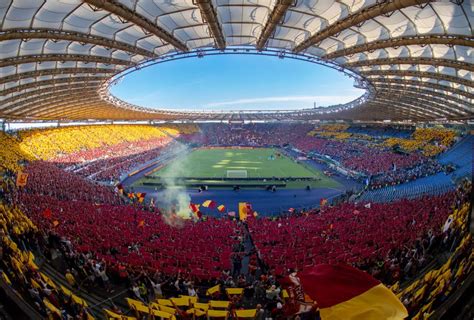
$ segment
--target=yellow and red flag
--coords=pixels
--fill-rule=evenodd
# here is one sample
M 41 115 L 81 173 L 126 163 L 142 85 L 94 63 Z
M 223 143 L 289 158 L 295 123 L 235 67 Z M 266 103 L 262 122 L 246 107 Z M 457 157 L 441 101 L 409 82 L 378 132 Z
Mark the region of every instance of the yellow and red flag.
M 200 205 L 198 204 L 190 203 L 190 205 L 189 206 L 192 212 L 195 213 L 199 211 Z
M 207 200 L 202 203 L 202 206 L 207 208 L 214 209 L 217 205 L 217 203 L 215 201 L 211 200 Z
M 136 197 L 137 197 L 139 203 L 142 203 L 144 201 L 146 194 L 147 193 L 136 193 Z
M 58 220 L 54 220 L 52 224 L 53 224 L 53 227 L 57 227 L 59 225 L 59 221 Z
M 239 212 L 239 218 L 241 221 L 245 221 L 247 218 L 247 203 L 245 202 L 240 202 L 238 206 Z
M 320 312 L 321 320 L 354 320 L 358 319 L 371 320 L 402 320 L 409 316 L 406 309 L 393 292 L 369 274 L 347 265 L 334 265 L 322 264 L 305 270 L 297 275 L 291 275 L 283 281 L 283 285 L 288 289 L 290 297 L 294 297 L 298 302 L 302 302 L 300 306 L 304 303 L 300 298 L 306 295 L 318 304 Z
M 250 216 L 256 217 L 256 215 L 254 215 L 254 211 L 251 204 L 246 202 L 240 202 L 239 205 L 239 219 L 242 221 L 244 221 Z
M 328 201 L 326 198 L 321 198 L 320 201 L 320 207 L 322 207 L 326 205 Z
M 217 208 L 218 211 L 222 213 L 223 212 L 227 209 L 226 208 L 224 205 L 219 205 Z
M 44 218 L 49 219 L 52 217 L 52 211 L 48 208 L 44 210 L 43 215 Z
M 28 178 L 28 174 L 23 172 L 19 171 L 17 175 L 16 186 L 18 187 L 22 187 L 26 186 Z
M 142 227 L 143 228 L 145 224 L 145 221 L 144 220 L 140 220 L 138 223 L 138 227 Z

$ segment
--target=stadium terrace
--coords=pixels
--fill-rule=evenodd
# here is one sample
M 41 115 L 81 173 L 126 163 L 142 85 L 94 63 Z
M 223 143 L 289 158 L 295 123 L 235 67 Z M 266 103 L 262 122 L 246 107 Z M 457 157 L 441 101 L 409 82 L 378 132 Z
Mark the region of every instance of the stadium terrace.
M 435 319 L 461 320 L 474 318 L 474 253 L 472 206 L 474 92 L 473 77 L 474 18 L 471 1 L 392 0 L 388 1 L 197 1 L 49 0 L 39 1 L 5 0 L 0 5 L 0 319 L 110 319 L 129 320 L 154 319 L 430 320 Z M 157 64 L 220 55 L 273 56 L 278 63 L 291 59 L 315 64 L 349 78 L 361 93 L 351 102 L 324 107 L 241 110 L 180 110 L 169 106 L 154 108 L 137 105 L 113 95 L 111 89 L 122 80 Z M 263 101 L 243 92 L 237 101 Z

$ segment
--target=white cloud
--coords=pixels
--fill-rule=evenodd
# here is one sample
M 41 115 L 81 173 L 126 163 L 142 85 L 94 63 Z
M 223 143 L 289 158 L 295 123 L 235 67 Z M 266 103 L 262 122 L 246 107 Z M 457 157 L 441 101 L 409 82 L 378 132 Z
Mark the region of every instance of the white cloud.
M 254 104 L 255 105 L 268 105 L 272 103 L 279 103 L 277 104 L 286 103 L 306 103 L 306 104 L 315 102 L 319 105 L 329 105 L 334 104 L 345 103 L 353 100 L 360 96 L 360 92 L 358 92 L 353 95 L 348 95 L 340 96 L 342 95 L 328 96 L 324 95 L 310 96 L 276 96 L 268 97 L 252 98 L 240 99 L 225 101 L 208 103 L 203 107 L 209 108 L 213 108 L 227 106 L 234 106 Z

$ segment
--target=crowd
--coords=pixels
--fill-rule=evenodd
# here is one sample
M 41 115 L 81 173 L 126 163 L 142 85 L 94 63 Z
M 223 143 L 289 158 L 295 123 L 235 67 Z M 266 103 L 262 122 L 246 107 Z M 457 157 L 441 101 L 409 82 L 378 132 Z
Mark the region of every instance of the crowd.
M 18 172 L 22 170 L 22 163 L 28 160 L 33 159 L 27 155 L 20 149 L 18 140 L 10 135 L 0 132 L 0 171 Z
M 173 128 L 166 131 L 154 126 L 140 125 L 94 125 L 92 126 L 79 126 L 63 127 L 51 129 L 41 129 L 21 131 L 17 133 L 20 139 L 20 148 L 26 153 L 32 157 L 39 159 L 61 161 L 57 159 L 69 154 L 73 154 L 85 150 L 89 150 L 99 148 L 105 146 L 111 146 L 125 142 L 133 142 L 165 137 L 168 134 L 179 134 Z
M 71 292 L 63 290 L 47 276 L 41 272 L 35 262 L 35 253 L 47 248 L 47 243 L 43 241 L 37 228 L 22 211 L 15 207 L 0 203 L 0 275 L 3 281 L 21 294 L 26 301 L 34 306 L 41 316 L 47 319 L 91 319 L 91 315 L 88 311 L 83 300 Z
M 432 157 L 437 155 L 442 152 L 446 151 L 456 140 L 456 133 L 452 130 L 441 128 L 417 128 L 413 133 L 411 139 L 403 138 L 390 138 L 384 141 L 384 145 L 391 147 L 398 146 L 405 151 L 410 152 L 420 151 L 424 155 L 428 157 Z
M 136 166 L 158 158 L 162 154 L 163 150 L 172 140 L 168 137 L 154 139 L 130 143 L 126 142 L 117 145 L 84 151 L 79 154 L 72 154 L 67 156 L 68 169 L 74 171 L 74 173 L 81 176 L 90 178 L 97 181 L 113 181 L 119 178 L 120 175 L 129 171 Z M 92 160 L 84 162 L 80 160 L 87 158 Z M 92 156 L 89 154 L 95 154 Z M 63 157 L 62 160 L 67 157 Z
M 309 124 L 296 124 L 274 123 L 264 123 L 260 124 L 231 125 L 223 124 L 203 124 L 200 126 L 201 130 L 201 135 L 197 137 L 204 145 L 219 146 L 252 146 L 257 147 L 278 145 L 279 146 L 291 143 L 307 133 L 313 126 Z
M 429 261 L 431 256 L 435 253 L 446 234 L 442 232 L 442 226 L 454 209 L 458 209 L 469 201 L 470 189 L 452 192 L 437 196 L 424 197 L 414 200 L 403 200 L 387 204 L 382 203 L 362 204 L 347 203 L 298 216 L 288 216 L 275 219 L 263 219 L 248 222 L 252 238 L 262 257 L 276 274 L 283 274 L 289 269 L 303 269 L 308 266 L 324 263 L 346 262 L 367 271 L 385 283 L 392 283 L 413 277 Z
M 53 197 L 60 200 L 72 202 L 77 201 L 88 201 L 91 203 L 119 203 L 120 200 L 111 188 L 106 187 L 89 180 L 86 180 L 73 173 L 65 171 L 60 169 L 52 163 L 41 161 L 33 161 L 24 169 L 28 174 L 28 183 L 24 188 L 24 192 L 44 196 Z
M 453 222 L 454 226 L 450 227 L 441 240 L 441 245 L 445 251 L 451 253 L 450 257 L 441 267 L 432 269 L 420 277 L 418 277 L 407 286 L 403 290 L 398 282 L 393 285 L 392 289 L 403 303 L 409 312 L 413 319 L 428 319 L 448 298 L 463 282 L 472 272 L 474 265 L 474 257 L 472 253 L 474 250 L 474 243 L 472 240 L 472 236 L 467 230 L 467 220 L 469 208 L 469 204 L 466 204 L 453 212 Z
M 96 127 L 69 133 L 70 138 L 58 138 L 60 129 L 50 129 L 51 133 L 20 133 L 24 144 L 19 147 L 15 138 L 3 134 L 0 138 L 11 150 L 0 150 L 1 167 L 10 172 L 21 170 L 29 174 L 27 186 L 14 191 L 14 178 L 7 174 L 0 189 L 1 277 L 24 294 L 39 312 L 52 318 L 88 318 L 87 309 L 80 305 L 80 298 L 59 288 L 39 270 L 33 261 L 36 253 L 50 257 L 57 250 L 66 262 L 65 278 L 73 288 L 101 289 L 110 293 L 117 284 L 127 284 L 130 297 L 147 305 L 158 298 L 182 295 L 202 299 L 230 300 L 230 309 L 255 308 L 256 319 L 284 319 L 285 292 L 277 280 L 292 270 L 302 270 L 316 264 L 346 262 L 370 273 L 392 287 L 400 296 L 412 315 L 428 311 L 441 303 L 472 269 L 472 239 L 461 240 L 463 220 L 466 216 L 471 186 L 467 183 L 454 192 L 411 200 L 401 200 L 389 204 L 345 203 L 315 211 L 269 219 L 252 218 L 245 224 L 227 217 L 219 219 L 206 217 L 196 220 L 180 220 L 170 211 L 138 204 L 131 205 L 110 189 L 83 178 L 93 176 L 99 180 L 108 180 L 134 164 L 159 156 L 162 147 L 169 143 L 168 134 L 175 134 L 190 142 L 199 140 L 206 145 L 243 145 L 260 146 L 289 144 L 305 152 L 311 151 L 331 156 L 348 168 L 372 175 L 372 185 L 381 185 L 422 176 L 441 169 L 435 162 L 415 152 L 405 155 L 351 139 L 308 135 L 313 125 L 273 124 L 232 126 L 214 125 L 201 125 L 199 133 L 195 125 L 156 129 L 162 135 L 138 139 L 140 128 L 129 141 L 121 139 L 121 129 L 109 131 L 113 141 L 108 147 L 96 142 Z M 399 290 L 400 284 L 414 278 L 440 252 L 448 251 L 457 247 L 455 256 L 447 265 L 405 289 Z M 88 163 L 70 172 L 60 169 L 65 163 L 77 165 L 81 161 Z M 241 288 L 243 292 L 234 296 L 228 294 L 228 288 Z M 34 157 L 53 159 L 57 162 L 34 161 L 26 163 Z M 454 223 L 445 229 L 444 224 L 452 213 Z M 77 133 L 81 139 L 91 138 L 89 143 L 72 137 Z M 343 128 L 335 126 L 331 132 L 337 132 Z M 40 150 L 44 141 L 47 150 Z
M 328 156 L 337 161 L 345 168 L 370 177 L 370 188 L 376 188 L 393 185 L 440 172 L 444 169 L 435 160 L 430 157 L 444 150 L 454 142 L 456 136 L 453 130 L 430 128 L 419 128 L 412 133 L 412 139 L 402 138 L 396 135 L 381 142 L 372 141 L 373 134 L 387 134 L 379 138 L 392 134 L 393 128 L 358 128 L 355 134 L 347 124 L 326 124 L 314 126 L 310 124 L 272 123 L 238 125 L 218 124 L 178 124 L 157 126 L 131 125 L 70 127 L 19 132 L 20 150 L 29 156 L 54 161 L 63 167 L 67 165 L 72 166 L 80 175 L 100 181 L 112 181 L 138 163 L 146 162 L 160 155 L 159 149 L 172 141 L 171 136 L 187 143 L 206 146 L 284 146 L 289 145 L 305 152 L 313 152 L 323 156 Z M 397 153 L 392 150 L 396 145 L 408 153 Z
M 210 218 L 196 223 L 190 220 L 183 220 L 170 214 L 160 214 L 159 210 L 147 211 L 127 205 L 98 204 L 86 201 L 62 201 L 52 197 L 40 195 L 22 194 L 19 199 L 24 210 L 29 213 L 32 220 L 43 230 L 52 230 L 60 236 L 71 240 L 71 244 L 81 253 L 93 253 L 97 258 L 115 266 L 122 264 L 135 268 L 141 268 L 145 266 L 154 270 L 160 270 L 167 274 L 175 274 L 190 275 L 197 279 L 216 277 L 224 270 L 230 269 L 230 258 L 233 245 L 240 233 L 236 225 L 230 221 Z M 51 217 L 45 219 L 44 213 L 47 209 L 51 211 Z

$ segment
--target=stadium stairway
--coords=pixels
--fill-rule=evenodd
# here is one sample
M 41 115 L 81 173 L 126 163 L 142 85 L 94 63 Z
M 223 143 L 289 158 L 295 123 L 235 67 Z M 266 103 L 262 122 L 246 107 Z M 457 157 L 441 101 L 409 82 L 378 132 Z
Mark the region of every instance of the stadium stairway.
M 422 178 L 402 184 L 364 192 L 356 201 L 359 202 L 391 202 L 398 199 L 403 198 L 413 199 L 425 195 L 435 195 L 445 193 L 456 188 L 452 181 L 452 176 L 441 172 L 435 175 Z
M 116 292 L 109 294 L 104 291 L 96 290 L 93 292 L 71 287 L 65 278 L 63 274 L 58 271 L 45 260 L 40 265 L 40 271 L 42 272 L 52 279 L 55 284 L 64 286 L 72 292 L 84 300 L 85 300 L 89 307 L 89 310 L 96 319 L 105 319 L 103 308 L 111 309 L 113 304 L 119 307 L 126 314 L 130 313 L 130 309 L 125 300 L 128 295 L 128 290 L 123 290 L 120 292 Z
M 448 165 L 453 165 L 456 167 L 456 171 L 453 174 L 453 178 L 456 179 L 462 178 L 466 176 L 472 176 L 473 164 L 473 155 L 474 135 L 468 135 L 463 138 L 454 146 L 449 150 L 439 156 L 438 160 L 441 164 Z

